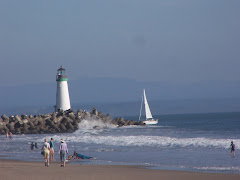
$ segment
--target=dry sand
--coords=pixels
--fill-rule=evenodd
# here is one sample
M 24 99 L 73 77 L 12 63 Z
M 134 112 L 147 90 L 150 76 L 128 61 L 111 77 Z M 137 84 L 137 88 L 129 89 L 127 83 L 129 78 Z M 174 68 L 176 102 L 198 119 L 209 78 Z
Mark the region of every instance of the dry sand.
M 45 167 L 43 162 L 28 162 L 18 161 L 4 160 L 0 160 L 0 180 L 44 180 L 73 180 L 77 179 L 84 180 L 236 180 L 240 180 L 240 174 L 222 174 L 200 173 L 193 172 L 173 171 L 146 169 L 142 167 L 135 166 L 107 165 L 95 165 L 67 164 L 66 167 L 60 167 L 60 164 L 57 162 L 50 164 L 50 167 Z

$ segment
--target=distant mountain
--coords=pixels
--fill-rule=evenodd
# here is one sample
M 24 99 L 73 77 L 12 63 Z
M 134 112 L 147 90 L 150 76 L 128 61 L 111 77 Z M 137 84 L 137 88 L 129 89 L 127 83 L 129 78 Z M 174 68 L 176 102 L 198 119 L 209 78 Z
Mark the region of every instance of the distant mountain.
M 240 98 L 236 99 L 206 99 L 178 100 L 148 101 L 153 115 L 172 114 L 198 113 L 204 113 L 227 112 L 240 112 Z M 86 104 L 74 103 L 72 104 L 72 108 L 75 112 L 79 109 L 86 110 L 90 112 L 94 106 L 98 111 L 102 111 L 105 114 L 109 114 L 113 117 L 126 116 L 138 116 L 140 108 L 140 101 L 136 101 L 134 102 L 107 103 L 90 103 Z M 53 106 L 18 106 L 10 108 L 0 108 L 0 114 L 7 114 L 8 116 L 18 114 L 27 114 L 27 115 L 31 114 L 35 115 L 53 112 L 54 110 Z
M 153 115 L 170 114 L 174 114 L 197 113 L 204 113 L 227 112 L 240 112 L 240 98 L 236 99 L 203 99 L 181 100 L 163 100 L 149 101 L 150 108 Z M 113 116 L 139 116 L 141 101 L 136 101 L 134 102 L 111 103 L 101 104 L 86 104 L 88 105 L 74 104 L 73 109 L 77 109 L 80 107 L 89 111 L 94 107 L 101 111 L 105 114 L 109 113 Z
M 206 82 L 191 84 L 172 84 L 169 82 L 138 82 L 132 79 L 116 78 L 87 78 L 87 77 L 72 81 L 70 76 L 69 85 L 70 98 L 73 109 L 81 108 L 82 109 L 90 109 L 93 107 L 97 107 L 97 109 L 116 116 L 123 115 L 138 115 L 139 111 L 143 88 L 146 88 L 147 97 L 153 114 L 185 113 L 200 112 L 220 112 L 239 111 L 240 107 L 240 83 L 236 82 Z M 28 114 L 34 114 L 39 113 L 52 112 L 56 101 L 56 83 L 54 79 L 52 83 L 41 83 L 37 84 L 6 87 L 0 86 L 0 113 L 20 114 L 22 112 Z

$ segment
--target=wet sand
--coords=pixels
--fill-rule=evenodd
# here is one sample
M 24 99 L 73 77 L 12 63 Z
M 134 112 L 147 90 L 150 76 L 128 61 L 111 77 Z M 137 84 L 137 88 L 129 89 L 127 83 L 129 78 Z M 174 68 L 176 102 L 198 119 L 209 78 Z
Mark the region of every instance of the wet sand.
M 60 167 L 59 162 L 50 163 L 50 167 L 45 167 L 43 162 L 30 162 L 20 161 L 4 160 L 0 160 L 0 180 L 29 180 L 27 179 L 35 180 L 40 180 L 44 179 L 53 180 L 73 180 L 77 179 L 86 180 L 146 180 L 185 180 L 230 180 L 240 179 L 240 174 L 223 174 L 201 173 L 192 172 L 174 171 L 161 170 L 149 169 L 145 169 L 142 167 L 136 166 L 114 165 L 107 165 L 67 164 L 66 167 Z

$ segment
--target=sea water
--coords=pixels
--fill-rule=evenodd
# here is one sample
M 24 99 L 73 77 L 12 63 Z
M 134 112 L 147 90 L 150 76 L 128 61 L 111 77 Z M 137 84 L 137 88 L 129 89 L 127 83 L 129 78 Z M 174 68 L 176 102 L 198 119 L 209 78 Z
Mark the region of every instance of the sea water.
M 91 164 L 104 164 L 111 165 L 115 164 L 126 165 L 142 165 L 148 168 L 202 172 L 223 173 L 235 173 L 240 174 L 240 113 L 214 113 L 210 114 L 189 114 L 153 116 L 159 119 L 158 125 L 142 126 L 133 126 L 119 127 L 92 120 L 83 120 L 79 125 L 79 130 L 73 133 L 52 134 L 30 135 L 13 135 L 13 140 L 6 140 L 4 135 L 0 135 L 0 152 L 1 158 L 29 161 L 43 161 L 43 157 L 39 152 L 45 138 L 49 139 L 54 138 L 55 157 L 58 162 L 59 160 L 58 150 L 61 138 L 67 142 L 70 156 L 75 151 L 84 155 L 95 157 L 93 160 L 74 160 L 70 163 Z M 236 148 L 236 153 L 235 157 L 231 157 L 230 150 L 230 141 L 234 141 Z M 31 142 L 37 143 L 39 148 L 31 151 L 30 147 Z M 125 119 L 130 119 L 137 120 L 137 117 L 125 117 Z

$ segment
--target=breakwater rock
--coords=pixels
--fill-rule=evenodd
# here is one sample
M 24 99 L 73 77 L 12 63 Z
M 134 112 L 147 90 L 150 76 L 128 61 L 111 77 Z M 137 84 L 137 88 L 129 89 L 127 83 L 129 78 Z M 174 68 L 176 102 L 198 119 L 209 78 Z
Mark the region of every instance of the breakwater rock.
M 83 120 L 89 120 L 87 121 L 95 120 L 99 120 L 105 123 L 116 125 L 120 127 L 122 126 L 135 125 L 146 125 L 142 121 L 124 120 L 124 117 L 118 118 L 111 118 L 110 114 L 105 115 L 101 112 L 99 112 L 94 107 L 90 113 L 79 109 L 76 113 L 71 109 L 64 112 L 62 111 L 54 113 L 43 114 L 35 115 L 27 115 L 23 114 L 20 116 L 17 115 L 13 116 L 13 115 L 9 117 L 3 114 L 0 119 L 0 134 L 4 134 L 7 132 L 11 132 L 14 134 L 35 134 L 56 133 L 70 133 L 76 131 L 78 128 L 78 124 Z

